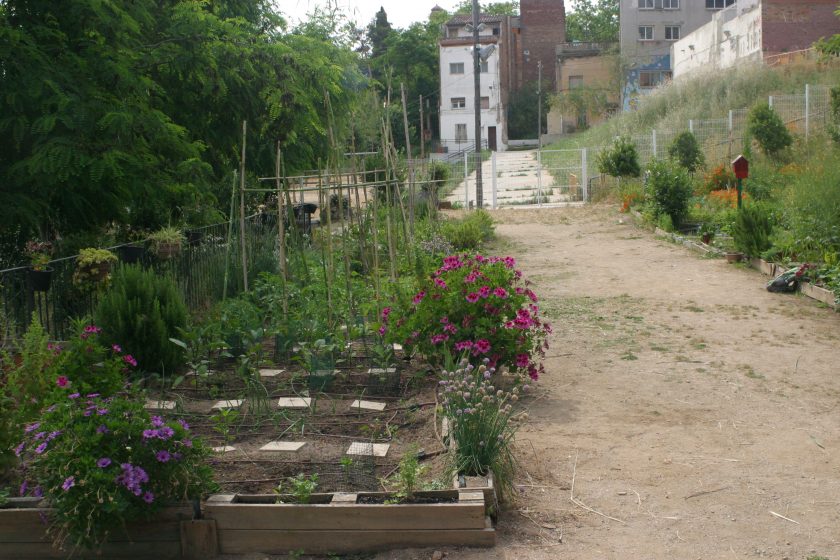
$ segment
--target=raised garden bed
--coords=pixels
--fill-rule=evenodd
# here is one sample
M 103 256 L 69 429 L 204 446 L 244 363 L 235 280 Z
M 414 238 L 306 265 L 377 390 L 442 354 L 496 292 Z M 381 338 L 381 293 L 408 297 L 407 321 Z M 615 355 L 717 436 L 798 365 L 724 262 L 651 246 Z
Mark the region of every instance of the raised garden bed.
M 141 558 L 172 559 L 182 557 L 182 543 L 181 524 L 192 519 L 194 511 L 190 505 L 163 508 L 152 521 L 134 524 L 128 530 L 114 533 L 103 547 L 100 556 L 78 550 L 73 557 L 82 558 L 96 556 L 100 558 Z M 46 517 L 50 511 L 39 498 L 12 498 L 4 506 L 0 506 L 0 558 L 20 560 L 58 558 L 67 558 L 72 550 L 59 550 L 53 547 L 51 540 L 47 535 Z
M 269 554 L 284 554 L 291 550 L 301 550 L 314 554 L 336 554 L 409 547 L 444 546 L 466 546 L 489 547 L 495 545 L 495 531 L 485 513 L 485 503 L 482 491 L 457 491 L 417 492 L 418 499 L 439 500 L 443 503 L 407 504 L 359 504 L 360 499 L 369 498 L 390 499 L 393 495 L 385 493 L 349 493 L 332 495 L 328 503 L 306 504 L 276 504 L 274 496 L 222 495 L 212 496 L 205 506 L 205 515 L 216 522 L 221 553 L 232 554 L 264 553 Z

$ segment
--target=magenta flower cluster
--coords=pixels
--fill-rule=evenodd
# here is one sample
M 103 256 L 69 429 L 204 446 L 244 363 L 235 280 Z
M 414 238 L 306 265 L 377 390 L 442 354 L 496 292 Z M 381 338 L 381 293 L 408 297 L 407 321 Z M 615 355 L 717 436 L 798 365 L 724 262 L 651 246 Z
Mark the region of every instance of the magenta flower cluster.
M 546 339 L 551 332 L 551 326 L 540 318 L 537 296 L 516 266 L 516 261 L 511 257 L 488 257 L 464 254 L 446 256 L 441 265 L 411 298 L 410 303 L 389 314 L 383 314 L 380 332 L 410 349 L 418 349 L 434 360 L 434 356 L 441 355 L 444 349 L 476 358 L 488 358 L 490 367 L 505 366 L 526 373 L 534 380 L 545 370 L 540 362 L 548 346 Z

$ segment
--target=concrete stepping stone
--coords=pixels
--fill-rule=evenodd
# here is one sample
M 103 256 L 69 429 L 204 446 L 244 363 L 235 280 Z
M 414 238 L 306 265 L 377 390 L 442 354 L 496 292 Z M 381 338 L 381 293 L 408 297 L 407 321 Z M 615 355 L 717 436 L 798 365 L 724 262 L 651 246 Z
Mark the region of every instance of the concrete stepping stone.
M 373 456 L 376 457 L 385 457 L 390 447 L 390 443 L 377 443 L 379 444 L 360 442 L 353 442 L 348 449 L 346 453 L 348 455 Z
M 147 400 L 144 406 L 145 409 L 150 410 L 174 410 L 176 407 L 176 402 L 163 400 L 164 401 L 151 400 Z
M 285 369 L 260 369 L 260 378 L 273 378 L 278 376 L 286 371 Z
M 367 373 L 370 375 L 377 375 L 392 374 L 397 372 L 396 368 L 392 367 L 387 368 L 369 368 Z
M 245 400 L 235 400 L 224 400 L 216 402 L 213 406 L 211 410 L 233 409 L 237 409 L 241 407 Z
M 261 447 L 259 451 L 278 452 L 289 452 L 294 453 L 298 452 L 307 445 L 307 442 L 297 442 L 275 441 L 267 444 Z
M 282 397 L 278 399 L 278 408 L 307 408 L 311 406 L 311 398 L 307 397 Z
M 356 408 L 361 409 L 381 411 L 386 408 L 387 404 L 383 402 L 379 402 L 362 400 L 356 400 L 351 403 L 351 408 Z
M 220 453 L 225 454 L 223 453 L 231 452 L 236 450 L 236 447 L 227 445 L 223 446 L 212 447 L 211 450 L 216 453 Z

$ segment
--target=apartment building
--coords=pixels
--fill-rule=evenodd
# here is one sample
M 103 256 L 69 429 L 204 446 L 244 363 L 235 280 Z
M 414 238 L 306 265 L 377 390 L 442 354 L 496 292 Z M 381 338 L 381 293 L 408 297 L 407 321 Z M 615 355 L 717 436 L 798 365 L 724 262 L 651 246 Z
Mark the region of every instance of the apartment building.
M 624 110 L 634 110 L 639 98 L 672 78 L 671 46 L 683 37 L 711 21 L 714 14 L 734 4 L 737 0 L 620 0 L 620 48 L 622 60 L 625 67 L 622 100 Z

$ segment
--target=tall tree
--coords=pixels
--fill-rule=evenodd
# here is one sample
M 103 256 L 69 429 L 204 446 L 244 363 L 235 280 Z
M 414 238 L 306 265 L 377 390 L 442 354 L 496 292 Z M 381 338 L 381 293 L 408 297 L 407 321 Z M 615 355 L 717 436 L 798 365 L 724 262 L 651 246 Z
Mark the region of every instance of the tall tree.
M 572 11 L 566 14 L 566 41 L 611 42 L 618 40 L 619 28 L 619 0 L 573 0 Z

